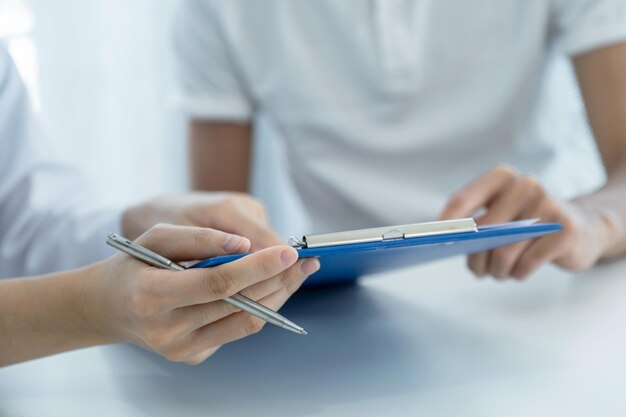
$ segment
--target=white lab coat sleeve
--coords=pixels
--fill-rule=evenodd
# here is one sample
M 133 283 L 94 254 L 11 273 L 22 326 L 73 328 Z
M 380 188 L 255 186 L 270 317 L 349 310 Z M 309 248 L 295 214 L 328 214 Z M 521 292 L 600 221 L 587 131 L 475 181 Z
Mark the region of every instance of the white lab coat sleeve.
M 6 50 L 0 46 L 0 278 L 35 275 L 77 267 L 103 259 L 114 252 L 105 243 L 106 233 L 118 231 L 120 227 L 120 209 L 102 209 L 96 200 L 89 196 L 79 174 L 56 158 L 50 145 L 46 143 L 35 122 L 24 86 Z

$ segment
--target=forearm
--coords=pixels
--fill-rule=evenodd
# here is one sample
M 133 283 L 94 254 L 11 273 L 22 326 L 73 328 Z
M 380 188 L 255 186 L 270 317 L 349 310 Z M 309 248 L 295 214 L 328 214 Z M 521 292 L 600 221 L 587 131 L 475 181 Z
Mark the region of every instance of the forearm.
M 192 189 L 208 191 L 226 191 L 249 192 L 249 181 L 251 158 L 251 133 L 252 129 L 249 124 L 241 124 L 199 121 L 190 122 L 189 142 L 190 181 Z
M 92 328 L 85 315 L 82 291 L 82 284 L 89 274 L 89 268 L 34 278 L 13 279 L 0 281 L 0 366 L 36 358 L 61 352 L 111 342 Z
M 586 53 L 574 59 L 575 68 L 588 117 L 607 176 L 607 182 L 603 188 L 592 194 L 576 199 L 577 203 L 586 210 L 601 218 L 606 239 L 601 257 L 606 259 L 626 254 L 626 79 L 626 42 Z

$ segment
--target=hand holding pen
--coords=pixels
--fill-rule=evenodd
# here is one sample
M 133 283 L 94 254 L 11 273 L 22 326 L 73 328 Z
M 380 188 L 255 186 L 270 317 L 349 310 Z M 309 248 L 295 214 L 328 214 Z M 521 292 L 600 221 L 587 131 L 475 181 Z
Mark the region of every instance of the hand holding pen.
M 224 344 L 246 336 L 261 329 L 264 321 L 222 300 L 240 292 L 270 309 L 277 310 L 300 285 L 305 279 L 319 268 L 318 261 L 298 260 L 296 251 L 286 245 L 262 250 L 223 267 L 177 271 L 149 268 L 130 257 L 107 264 L 111 267 L 125 270 L 111 271 L 108 276 L 120 277 L 137 276 L 132 282 L 118 277 L 116 281 L 91 280 L 88 285 L 102 286 L 101 290 L 90 288 L 90 294 L 109 293 L 111 285 L 126 297 L 112 297 L 119 305 L 102 300 L 93 299 L 94 308 L 101 305 L 108 309 L 106 322 L 100 323 L 104 327 L 126 329 L 117 339 L 131 341 L 155 351 L 172 360 L 199 364 Z M 176 260 L 198 259 L 248 250 L 249 242 L 245 239 L 214 230 L 175 226 L 157 226 L 139 238 L 136 243 L 168 258 Z
M 265 321 L 299 334 L 306 335 L 306 331 L 301 327 L 290 321 L 274 311 L 239 293 L 223 297 L 224 301 Z M 148 264 L 156 267 L 178 271 L 185 271 L 185 267 L 170 260 L 144 247 L 121 236 L 114 234 L 110 234 L 107 238 L 107 243 L 113 247 L 142 261 Z M 223 280 L 229 281 L 233 279 L 219 276 L 213 279 L 213 286 L 217 286 L 230 288 L 230 285 L 221 285 Z M 220 294 L 229 295 L 229 289 L 215 288 L 212 291 L 218 295 Z M 285 267 L 291 265 L 284 257 L 288 254 L 292 256 L 291 251 L 284 251 L 281 255 L 281 260 L 285 263 Z M 237 239 L 240 237 L 230 236 Z

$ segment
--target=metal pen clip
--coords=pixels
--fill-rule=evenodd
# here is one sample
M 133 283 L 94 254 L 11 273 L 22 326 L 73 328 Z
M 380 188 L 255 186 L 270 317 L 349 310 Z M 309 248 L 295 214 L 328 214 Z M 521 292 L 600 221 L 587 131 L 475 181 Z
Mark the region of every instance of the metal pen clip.
M 121 250 L 125 247 L 130 249 L 140 258 L 156 266 L 165 266 L 174 267 L 181 270 L 186 268 L 181 265 L 177 264 L 166 258 L 158 254 L 148 250 L 128 239 L 116 234 L 109 234 L 107 237 L 107 243 L 116 248 Z

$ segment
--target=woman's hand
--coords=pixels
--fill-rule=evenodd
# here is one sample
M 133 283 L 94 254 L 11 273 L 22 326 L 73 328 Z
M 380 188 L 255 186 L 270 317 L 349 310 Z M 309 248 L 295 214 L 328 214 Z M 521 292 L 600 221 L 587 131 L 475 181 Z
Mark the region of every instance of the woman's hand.
M 252 244 L 252 250 L 257 250 L 268 247 L 281 244 L 281 240 L 269 227 L 265 210 L 263 206 L 259 201 L 244 193 L 193 192 L 182 194 L 161 196 L 127 209 L 122 215 L 122 232 L 126 237 L 134 239 L 156 224 L 163 223 L 211 228 L 228 232 L 249 238 Z
M 319 261 L 315 259 L 297 261 L 297 252 L 289 246 L 278 246 L 263 250 L 231 263 L 212 268 L 175 271 L 153 268 L 122 253 L 90 269 L 82 287 L 84 316 L 104 338 L 111 341 L 130 341 L 160 354 L 173 361 L 198 364 L 210 356 L 222 345 L 260 331 L 265 322 L 221 300 L 240 292 L 274 310 L 279 308 L 310 274 L 319 269 Z M 185 261 L 247 251 L 250 245 L 248 239 L 214 230 L 190 227 L 158 225 L 136 240 L 142 245 L 175 261 Z
M 478 278 L 489 274 L 499 279 L 510 277 L 521 279 L 526 277 L 544 263 L 552 262 L 568 270 L 579 271 L 591 267 L 601 256 L 610 242 L 610 222 L 602 211 L 589 209 L 575 202 L 562 202 L 550 196 L 537 179 L 531 176 L 521 175 L 508 166 L 499 166 L 474 181 L 453 195 L 442 212 L 441 219 L 459 218 L 470 216 L 481 208 L 485 212 L 476 220 L 479 225 L 492 224 L 517 220 L 538 218 L 543 222 L 558 222 L 564 227 L 564 231 L 543 237 L 502 247 L 468 257 L 468 266 Z

